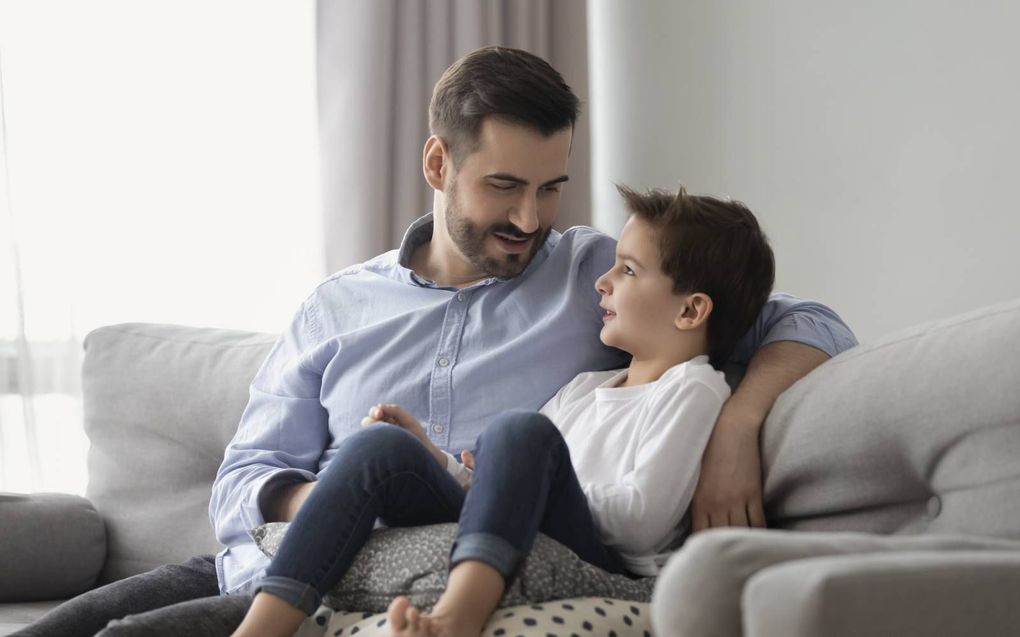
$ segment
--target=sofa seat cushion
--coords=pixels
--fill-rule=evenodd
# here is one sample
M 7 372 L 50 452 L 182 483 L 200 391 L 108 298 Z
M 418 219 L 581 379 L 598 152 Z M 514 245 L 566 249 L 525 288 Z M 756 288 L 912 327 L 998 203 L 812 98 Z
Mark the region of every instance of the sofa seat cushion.
M 22 629 L 39 619 L 51 610 L 61 604 L 64 600 L 12 603 L 0 603 L 0 637 L 9 635 Z
M 1020 302 L 1016 300 L 907 329 L 871 344 L 858 346 L 824 363 L 781 395 L 762 429 L 765 514 L 770 526 L 795 530 L 862 531 L 881 533 L 954 533 L 1020 539 L 1020 338 Z

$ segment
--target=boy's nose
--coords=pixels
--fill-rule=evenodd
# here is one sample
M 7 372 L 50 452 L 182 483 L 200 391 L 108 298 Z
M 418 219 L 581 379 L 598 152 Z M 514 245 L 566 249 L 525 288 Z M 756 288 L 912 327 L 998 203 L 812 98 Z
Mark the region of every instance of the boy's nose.
M 598 278 L 595 283 L 595 287 L 596 291 L 603 295 L 609 294 L 608 276 L 604 274 Z

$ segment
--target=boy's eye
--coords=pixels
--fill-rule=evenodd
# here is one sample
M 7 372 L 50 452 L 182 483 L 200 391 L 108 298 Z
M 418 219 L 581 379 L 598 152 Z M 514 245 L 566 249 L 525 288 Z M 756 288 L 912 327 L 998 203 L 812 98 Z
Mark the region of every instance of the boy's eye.
M 630 276 L 634 276 L 635 272 L 628 266 L 627 265 L 623 265 L 623 270 L 624 274 Z

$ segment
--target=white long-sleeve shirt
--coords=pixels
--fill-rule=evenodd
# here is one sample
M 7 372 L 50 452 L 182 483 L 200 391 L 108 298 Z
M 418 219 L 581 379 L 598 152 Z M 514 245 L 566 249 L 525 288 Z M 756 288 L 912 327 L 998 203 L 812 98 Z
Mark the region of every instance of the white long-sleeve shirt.
M 699 356 L 668 369 L 657 381 L 632 387 L 617 387 L 627 376 L 627 369 L 580 373 L 541 408 L 541 412 L 550 418 L 564 435 L 573 465 L 605 544 L 615 547 L 631 572 L 643 575 L 657 575 L 683 532 L 678 526 L 691 501 L 700 471 L 701 459 L 721 408 L 731 393 L 723 374 L 708 363 L 708 356 Z

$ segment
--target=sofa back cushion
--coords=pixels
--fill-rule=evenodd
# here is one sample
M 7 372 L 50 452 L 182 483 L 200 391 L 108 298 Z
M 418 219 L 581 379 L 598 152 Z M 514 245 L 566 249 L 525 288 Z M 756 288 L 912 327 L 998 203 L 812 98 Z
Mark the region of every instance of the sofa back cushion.
M 858 346 L 826 362 L 781 395 L 763 427 L 762 444 L 766 516 L 771 526 L 802 530 L 839 530 L 887 533 L 964 533 L 1020 539 L 1020 300 L 1016 300 L 907 329 L 870 344 Z
M 86 337 L 83 365 L 84 425 L 91 444 L 88 456 L 89 482 L 86 495 L 107 522 L 108 556 L 101 580 L 111 581 L 203 553 L 220 551 L 207 516 L 211 485 L 248 400 L 248 386 L 276 339 L 275 335 L 219 329 L 150 324 L 123 324 L 97 328 Z

